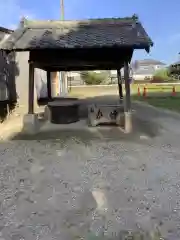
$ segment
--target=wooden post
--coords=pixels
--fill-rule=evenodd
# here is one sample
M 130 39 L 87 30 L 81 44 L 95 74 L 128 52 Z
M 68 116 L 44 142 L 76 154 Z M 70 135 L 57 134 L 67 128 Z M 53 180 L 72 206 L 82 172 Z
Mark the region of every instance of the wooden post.
M 52 97 L 51 92 L 51 72 L 49 71 L 47 71 L 47 90 L 48 100 L 51 100 Z
M 124 103 L 124 107 L 125 121 L 125 130 L 128 134 L 129 133 L 132 131 L 132 121 L 131 108 L 131 104 L 130 87 L 129 70 L 128 62 L 126 62 L 128 61 L 124 62 L 124 75 L 125 87 L 126 95 Z
M 120 103 L 122 103 L 123 99 L 123 92 L 122 83 L 121 72 L 119 68 L 117 71 L 118 84 L 119 94 L 120 99 Z
M 28 114 L 34 114 L 34 66 L 32 62 L 29 62 L 29 82 L 28 97 Z

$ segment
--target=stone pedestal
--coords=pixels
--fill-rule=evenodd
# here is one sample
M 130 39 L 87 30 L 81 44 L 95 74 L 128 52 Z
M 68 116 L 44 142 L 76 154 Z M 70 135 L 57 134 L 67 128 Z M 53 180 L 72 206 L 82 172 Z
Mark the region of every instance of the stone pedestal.
M 40 127 L 40 122 L 39 124 L 38 116 L 35 114 L 26 114 L 25 116 L 24 114 L 23 123 L 23 132 L 30 134 L 35 134 L 39 131 Z
M 124 116 L 125 124 L 125 132 L 127 133 L 131 133 L 132 131 L 132 113 L 130 112 L 125 112 Z
M 119 105 L 90 105 L 88 108 L 88 122 L 89 126 L 96 126 L 100 124 L 113 124 L 122 125 L 123 113 L 123 107 Z
M 45 120 L 50 122 L 51 118 L 51 111 L 50 111 L 48 106 L 45 106 L 44 111 L 44 116 Z

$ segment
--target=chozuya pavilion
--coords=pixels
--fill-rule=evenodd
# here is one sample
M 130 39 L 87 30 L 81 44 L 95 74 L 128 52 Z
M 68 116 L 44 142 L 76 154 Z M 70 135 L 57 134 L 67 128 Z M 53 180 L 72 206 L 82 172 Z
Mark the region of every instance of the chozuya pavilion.
M 125 95 L 123 101 L 124 128 L 126 132 L 131 132 L 132 128 L 131 101 L 129 74 L 129 66 L 135 49 L 145 49 L 148 53 L 153 44 L 153 43 L 143 27 L 137 16 L 133 15 L 132 17 L 120 18 L 91 19 L 87 20 L 69 21 L 29 21 L 24 19 L 22 23 L 10 36 L 6 41 L 1 44 L 0 48 L 9 54 L 10 52 L 27 51 L 29 52 L 29 76 L 27 76 L 29 82 L 28 97 L 28 113 L 24 116 L 26 128 L 32 129 L 35 125 L 37 121 L 37 116 L 34 111 L 34 69 L 37 68 L 45 70 L 47 74 L 48 101 L 53 102 L 51 95 L 50 73 L 55 71 L 104 70 L 117 70 L 119 93 L 121 100 L 122 98 L 122 83 L 120 69 L 124 68 L 124 73 Z M 63 108 L 66 105 L 68 112 L 68 104 L 63 104 Z

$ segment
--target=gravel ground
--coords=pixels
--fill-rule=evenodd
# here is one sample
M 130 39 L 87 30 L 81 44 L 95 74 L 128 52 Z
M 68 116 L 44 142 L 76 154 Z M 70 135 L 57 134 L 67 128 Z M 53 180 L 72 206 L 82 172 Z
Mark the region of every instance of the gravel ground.
M 59 239 L 69 240 L 85 236 L 89 230 L 97 234 L 104 233 L 114 239 L 121 230 L 132 230 L 136 231 L 140 229 L 144 231 L 152 232 L 158 227 L 163 235 L 169 240 L 180 240 L 180 153 L 179 144 L 180 134 L 177 130 L 174 135 L 176 126 L 178 128 L 178 119 L 164 118 L 162 126 L 163 131 L 156 136 L 147 138 L 143 137 L 138 140 L 122 139 L 116 140 L 104 138 L 102 134 L 100 138 L 85 140 L 79 137 L 44 140 L 17 140 L 6 142 L 1 142 L 0 149 L 0 240 L 40 239 L 44 240 Z M 171 119 L 173 121 L 174 133 L 172 130 Z M 152 112 L 151 116 L 157 116 L 157 113 Z M 157 118 L 157 122 L 162 120 Z

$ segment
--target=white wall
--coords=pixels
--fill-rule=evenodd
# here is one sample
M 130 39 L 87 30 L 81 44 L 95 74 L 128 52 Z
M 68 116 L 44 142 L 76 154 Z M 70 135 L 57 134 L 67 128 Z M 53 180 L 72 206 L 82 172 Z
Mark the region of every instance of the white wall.
M 156 65 L 154 66 L 155 70 L 163 69 L 167 66 L 163 65 Z
M 18 52 L 16 55 L 16 59 L 19 70 L 19 74 L 16 78 L 16 89 L 18 96 L 18 100 L 19 104 L 26 113 L 28 109 L 28 96 L 29 76 L 29 66 L 28 62 L 29 58 L 29 52 Z M 47 93 L 47 86 L 46 84 L 47 80 L 46 76 L 46 72 L 38 69 L 35 69 L 35 84 L 34 99 L 35 107 L 37 107 L 37 96 L 38 98 L 41 94 L 41 97 L 45 97 Z
M 80 75 L 80 73 L 79 72 L 75 72 L 71 71 L 73 72 L 67 72 L 67 76 L 72 77 L 79 77 Z
M 144 80 L 146 77 L 151 78 L 154 76 L 152 75 L 148 75 L 138 74 L 134 74 L 133 77 L 134 80 Z

